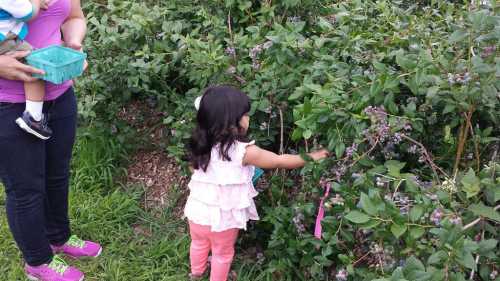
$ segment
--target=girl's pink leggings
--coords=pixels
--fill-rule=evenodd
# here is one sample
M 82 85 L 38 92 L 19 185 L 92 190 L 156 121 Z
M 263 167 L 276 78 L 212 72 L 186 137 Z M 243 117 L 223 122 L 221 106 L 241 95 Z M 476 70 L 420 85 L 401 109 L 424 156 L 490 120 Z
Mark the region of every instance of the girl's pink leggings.
M 212 251 L 211 268 L 210 281 L 226 281 L 227 279 L 235 251 L 234 246 L 238 235 L 239 229 L 231 229 L 221 232 L 212 232 L 210 226 L 205 226 L 196 224 L 190 221 L 189 223 L 190 231 L 190 235 L 192 240 L 190 248 L 190 253 L 191 273 L 196 276 L 202 275 L 206 271 L 208 257 L 210 250 Z

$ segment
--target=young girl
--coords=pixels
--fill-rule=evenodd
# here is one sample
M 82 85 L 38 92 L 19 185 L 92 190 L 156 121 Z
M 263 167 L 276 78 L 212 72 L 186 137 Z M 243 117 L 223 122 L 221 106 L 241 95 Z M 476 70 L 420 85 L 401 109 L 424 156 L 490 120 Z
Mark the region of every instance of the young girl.
M 246 138 L 249 122 L 250 101 L 246 94 L 230 86 L 217 86 L 207 88 L 201 100 L 197 116 L 197 126 L 192 136 L 189 148 L 191 155 L 194 171 L 189 184 L 190 192 L 184 212 L 189 221 L 190 235 L 192 240 L 190 248 L 191 278 L 196 280 L 202 277 L 207 267 L 207 261 L 210 250 L 212 254 L 210 281 L 226 281 L 234 254 L 234 246 L 240 229 L 246 229 L 247 221 L 259 219 L 253 199 L 257 194 L 252 183 L 252 178 L 255 166 L 266 169 L 281 168 L 290 169 L 302 167 L 306 163 L 299 155 L 278 155 L 272 152 L 259 148 Z M 308 154 L 312 159 L 317 160 L 327 157 L 328 153 L 325 149 Z

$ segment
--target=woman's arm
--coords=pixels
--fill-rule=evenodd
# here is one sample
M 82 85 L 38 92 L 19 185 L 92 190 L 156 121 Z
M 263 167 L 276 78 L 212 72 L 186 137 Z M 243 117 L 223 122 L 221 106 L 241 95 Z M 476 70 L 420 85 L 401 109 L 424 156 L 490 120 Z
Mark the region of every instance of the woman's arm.
M 43 75 L 44 72 L 30 66 L 21 63 L 18 59 L 28 56 L 29 52 L 17 52 L 7 55 L 0 55 L 0 78 L 11 80 L 20 80 L 26 82 L 32 82 L 38 80 L 30 75 L 34 74 L 39 74 Z
M 69 16 L 63 24 L 61 28 L 62 35 L 66 46 L 73 49 L 81 51 L 82 49 L 82 42 L 85 37 L 87 28 L 85 17 L 81 7 L 81 3 L 80 0 L 71 0 L 71 10 Z
M 40 0 L 31 0 L 32 8 L 32 14 L 30 18 L 30 20 L 34 20 L 37 16 L 41 7 L 41 3 Z
M 255 145 L 251 145 L 247 147 L 245 156 L 243 160 L 243 165 L 253 165 L 265 169 L 281 168 L 288 169 L 292 169 L 302 167 L 307 163 L 298 155 L 294 155 L 288 154 L 278 155 L 272 152 L 262 149 Z M 323 149 L 308 154 L 314 161 L 319 160 L 327 157 L 329 153 L 327 150 Z

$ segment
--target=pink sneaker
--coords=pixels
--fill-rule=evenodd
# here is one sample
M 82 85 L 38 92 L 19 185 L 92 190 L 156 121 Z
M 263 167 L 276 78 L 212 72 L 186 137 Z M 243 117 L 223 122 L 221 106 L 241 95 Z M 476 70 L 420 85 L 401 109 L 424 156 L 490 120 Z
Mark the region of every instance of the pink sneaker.
M 56 255 L 53 259 L 50 264 L 46 264 L 39 266 L 33 267 L 26 264 L 25 267 L 25 271 L 26 275 L 29 280 L 38 281 L 82 281 L 84 278 L 84 274 L 75 267 L 68 266 L 64 260 L 60 257 Z
M 102 251 L 102 247 L 97 243 L 89 241 L 85 241 L 79 238 L 75 235 L 72 235 L 68 241 L 64 245 L 60 246 L 51 246 L 54 253 L 61 253 L 66 255 L 72 258 L 91 257 L 98 257 Z

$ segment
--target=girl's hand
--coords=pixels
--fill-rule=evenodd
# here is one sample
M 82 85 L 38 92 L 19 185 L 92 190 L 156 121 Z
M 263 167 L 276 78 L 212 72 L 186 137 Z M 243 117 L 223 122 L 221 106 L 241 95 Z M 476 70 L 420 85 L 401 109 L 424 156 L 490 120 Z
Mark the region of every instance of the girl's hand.
M 40 8 L 44 10 L 48 9 L 48 8 L 50 4 L 51 0 L 40 0 Z
M 313 160 L 317 161 L 325 158 L 329 156 L 329 151 L 325 149 L 320 149 L 322 150 L 315 151 L 310 153 L 309 156 L 314 159 Z

